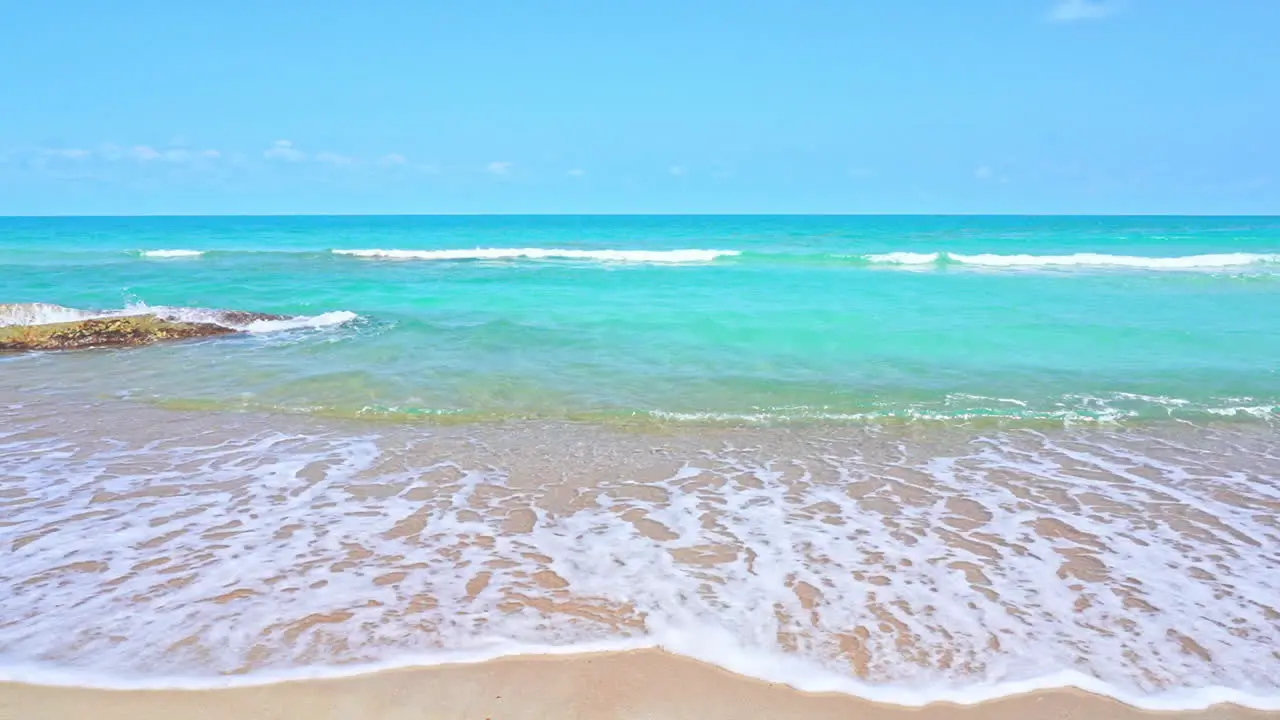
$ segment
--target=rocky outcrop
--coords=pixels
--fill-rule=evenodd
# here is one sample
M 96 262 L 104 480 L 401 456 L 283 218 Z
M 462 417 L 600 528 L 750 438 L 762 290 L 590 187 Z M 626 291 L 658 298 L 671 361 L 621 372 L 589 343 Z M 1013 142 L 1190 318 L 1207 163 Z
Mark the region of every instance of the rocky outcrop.
M 163 319 L 153 315 L 128 315 L 126 316 L 102 317 L 36 325 L 0 325 L 0 351 L 68 350 L 89 348 L 139 346 L 157 342 L 198 338 L 234 334 L 242 331 L 219 324 L 198 322 L 183 322 Z
M 218 310 L 215 315 L 217 323 L 235 328 L 247 326 L 254 322 L 261 321 L 273 321 L 287 319 L 287 316 L 235 310 Z
M 346 311 L 336 311 L 313 316 L 290 316 L 211 308 L 132 305 L 118 310 L 81 309 L 46 303 L 0 303 L 0 351 L 62 350 L 147 345 L 151 343 L 243 333 L 262 333 L 340 325 L 355 319 L 356 314 Z

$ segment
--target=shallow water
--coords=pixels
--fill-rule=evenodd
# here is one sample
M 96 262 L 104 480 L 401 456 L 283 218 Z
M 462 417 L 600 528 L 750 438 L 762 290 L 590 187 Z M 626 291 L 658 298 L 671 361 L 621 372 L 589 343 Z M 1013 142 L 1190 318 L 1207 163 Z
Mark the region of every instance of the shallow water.
M 59 384 L 110 377 L 110 391 L 170 403 L 344 415 L 589 418 L 653 416 L 666 419 L 774 422 L 876 418 L 998 418 L 1063 421 L 1275 415 L 1280 394 L 1280 220 L 1270 218 L 574 217 L 381 218 L 230 218 L 0 219 L 0 271 L 5 279 L 1 301 L 50 303 L 105 310 L 133 305 L 234 309 L 308 316 L 349 311 L 359 317 L 334 332 L 154 348 L 148 352 L 38 361 L 26 371 Z

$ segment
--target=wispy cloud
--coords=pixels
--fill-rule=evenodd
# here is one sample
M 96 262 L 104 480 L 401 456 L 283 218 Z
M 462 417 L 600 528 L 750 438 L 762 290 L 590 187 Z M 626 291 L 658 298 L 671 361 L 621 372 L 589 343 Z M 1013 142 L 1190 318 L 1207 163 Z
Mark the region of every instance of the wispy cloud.
M 162 159 L 168 162 L 177 163 L 185 163 L 211 159 L 215 159 L 221 154 L 215 150 L 209 150 L 203 151 L 184 148 L 172 148 L 162 151 Z
M 681 176 L 685 175 L 687 171 L 683 166 L 677 165 L 673 165 L 668 168 L 668 173 L 673 176 Z
M 1067 23 L 1101 19 L 1113 14 L 1119 9 L 1115 3 L 1102 0 L 1059 0 L 1049 12 L 1049 19 L 1054 22 Z
M 136 145 L 128 151 L 128 155 L 133 158 L 145 162 L 159 160 L 163 157 L 162 153 L 151 146 L 145 145 Z
M 280 160 L 288 162 L 299 162 L 307 159 L 307 154 L 295 147 L 293 142 L 289 140 L 277 140 L 272 146 L 263 153 L 263 157 L 269 160 Z
M 352 167 L 365 164 L 366 159 L 360 157 L 327 150 L 311 153 L 299 149 L 293 141 L 287 140 L 276 140 L 261 156 L 270 161 L 279 161 L 289 163 L 302 163 L 306 162 L 337 167 Z M 378 164 L 383 165 L 403 164 L 405 160 L 402 155 L 393 154 L 384 156 L 378 160 Z
M 86 160 L 92 157 L 92 151 L 84 149 L 74 148 L 54 148 L 43 150 L 44 154 L 55 157 L 71 160 Z
M 126 150 L 122 150 L 114 145 L 108 145 L 103 148 L 101 156 L 108 161 L 113 161 L 128 158 L 144 163 L 159 162 L 182 164 L 209 161 L 218 159 L 222 156 L 221 152 L 215 149 L 208 149 L 202 150 L 183 147 L 172 147 L 165 149 L 160 149 L 147 145 L 137 145 Z
M 375 172 L 381 170 L 392 177 L 407 178 L 409 173 L 435 175 L 451 170 L 464 171 L 466 166 L 447 168 L 413 159 L 402 151 L 363 155 L 328 150 L 316 151 L 304 150 L 291 140 L 276 140 L 263 150 L 245 152 L 235 148 L 202 148 L 179 137 L 167 143 L 131 144 L 110 142 L 84 145 L 23 146 L 15 148 L 0 147 L 0 162 L 43 172 L 90 172 L 113 178 L 125 172 L 167 172 L 180 169 L 207 171 L 218 167 L 228 169 L 268 165 L 285 165 L 317 169 L 325 167 L 354 172 Z M 493 161 L 479 165 L 483 172 L 504 178 L 516 176 L 516 163 L 509 161 Z
M 565 175 L 572 177 L 584 177 L 587 173 L 587 171 L 581 168 L 574 168 L 567 171 Z
M 356 160 L 352 157 L 333 152 L 325 151 L 314 155 L 313 159 L 317 162 L 341 167 L 348 166 L 355 164 Z
M 499 176 L 509 176 L 514 168 L 514 163 L 509 161 L 492 161 L 485 166 L 485 171 L 491 174 Z
M 999 170 L 989 165 L 982 165 L 975 168 L 973 172 L 973 176 L 977 181 L 985 183 L 1008 183 L 1010 179 L 1007 173 L 1003 170 Z

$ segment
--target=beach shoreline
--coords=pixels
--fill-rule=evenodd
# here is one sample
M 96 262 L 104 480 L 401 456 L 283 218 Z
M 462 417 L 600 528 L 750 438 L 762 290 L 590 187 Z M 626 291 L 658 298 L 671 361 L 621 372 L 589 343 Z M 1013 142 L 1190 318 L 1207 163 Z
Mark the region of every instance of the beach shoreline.
M 779 717 L 824 715 L 809 693 L 838 692 L 833 718 L 880 708 L 933 713 L 959 702 L 991 710 L 1013 696 L 1091 698 L 1088 713 L 1198 710 L 1225 702 L 1274 711 L 1271 635 L 1277 608 L 1251 601 L 1272 596 L 1268 578 L 1247 571 L 1270 560 L 1256 540 L 1273 537 L 1272 522 L 1251 508 L 1280 506 L 1269 487 L 1272 429 L 1163 426 L 1139 433 L 1089 428 L 988 433 L 962 428 L 827 428 L 820 437 L 785 429 L 710 429 L 657 436 L 565 423 L 421 428 L 249 414 L 178 412 L 120 400 L 25 396 L 15 390 L 0 400 L 9 421 L 0 470 L 14 477 L 4 498 L 10 559 L 0 570 L 0 583 L 17 589 L 4 603 L 2 695 L 12 717 L 86 717 L 118 705 L 120 717 L 201 717 L 171 703 L 266 704 L 282 714 L 264 715 L 251 708 L 206 717 L 326 717 L 308 696 L 325 694 L 335 706 L 366 695 L 422 696 L 418 686 L 458 683 L 535 699 L 530 718 L 580 706 L 603 665 L 616 677 L 649 672 L 662 692 L 695 676 L 721 690 L 714 708 L 674 690 L 648 717 L 714 716 L 753 687 L 775 688 L 756 701 Z M 601 716 L 628 717 L 632 694 L 612 697 Z M 442 707 L 439 717 L 467 717 L 467 707 Z M 559 683 L 573 686 L 549 699 L 542 690 Z
M 856 717 L 884 720 L 911 718 L 919 720 L 1078 718 L 1129 720 L 1147 716 L 1241 720 L 1280 718 L 1280 713 L 1226 705 L 1185 712 L 1150 712 L 1108 698 L 1073 689 L 1037 691 L 970 705 L 936 703 L 920 707 L 881 704 L 839 693 L 812 693 L 739 675 L 712 665 L 657 650 L 553 656 L 517 656 L 476 663 L 395 669 L 327 679 L 287 681 L 262 685 L 201 690 L 113 690 L 0 682 L 0 718 L 34 720 L 191 718 L 203 720 L 273 720 L 359 718 L 363 720 L 501 720 L 581 718 L 661 719 L 800 718 L 819 720 Z

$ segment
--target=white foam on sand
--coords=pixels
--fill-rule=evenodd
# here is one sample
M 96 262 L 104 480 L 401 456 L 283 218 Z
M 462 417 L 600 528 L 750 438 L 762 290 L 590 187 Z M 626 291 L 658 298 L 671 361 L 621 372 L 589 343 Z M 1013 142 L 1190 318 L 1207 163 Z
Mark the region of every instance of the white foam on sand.
M 479 661 L 504 655 L 659 647 L 760 679 L 909 706 L 941 701 L 968 703 L 1039 689 L 1073 686 L 1152 710 L 1193 709 L 1223 702 L 1280 710 L 1280 519 L 1261 508 L 1280 506 L 1276 459 L 1267 446 L 1232 445 L 1221 455 L 1166 439 L 1096 431 L 1047 435 L 1023 430 L 970 439 L 946 455 L 884 445 L 873 458 L 866 442 L 815 442 L 803 457 L 727 445 L 685 457 L 673 474 L 644 480 L 616 467 L 588 485 L 516 482 L 502 463 L 455 459 L 420 429 L 384 429 L 391 437 L 244 431 L 221 430 L 167 435 L 163 427 L 128 441 L 89 427 L 82 435 L 0 437 L 0 475 L 6 477 L 6 525 L 0 528 L 0 677 L 29 681 L 128 687 L 211 687 L 352 674 L 393 667 Z M 572 478 L 572 460 L 557 477 Z

